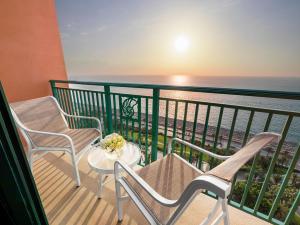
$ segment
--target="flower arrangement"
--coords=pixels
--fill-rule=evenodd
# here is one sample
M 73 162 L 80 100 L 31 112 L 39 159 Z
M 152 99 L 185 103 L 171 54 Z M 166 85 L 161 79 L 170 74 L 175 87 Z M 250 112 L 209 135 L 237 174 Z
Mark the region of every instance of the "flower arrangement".
M 103 139 L 102 139 L 100 144 L 102 148 L 105 152 L 107 157 L 113 160 L 117 159 L 118 158 L 122 155 L 126 142 L 124 138 L 120 135 L 116 133 L 111 133 L 113 134 L 108 135 Z

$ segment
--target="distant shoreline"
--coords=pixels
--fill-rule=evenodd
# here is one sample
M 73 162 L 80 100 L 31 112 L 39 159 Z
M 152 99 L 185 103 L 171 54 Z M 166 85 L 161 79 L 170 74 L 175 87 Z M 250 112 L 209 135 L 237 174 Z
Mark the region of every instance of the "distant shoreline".
M 230 149 L 237 150 L 241 148 L 245 133 L 244 131 L 234 130 L 231 142 Z M 221 148 L 227 148 L 228 139 L 229 137 L 230 129 L 222 127 L 220 127 L 217 146 Z M 296 150 L 297 144 L 293 142 L 289 141 L 285 141 L 279 154 L 287 154 L 288 158 L 292 158 L 294 153 Z M 214 126 L 208 125 L 205 144 L 208 145 L 213 146 L 215 139 L 216 127 Z M 185 139 L 190 140 L 192 136 L 193 127 L 194 123 L 186 120 Z M 196 131 L 195 140 L 201 141 L 204 128 L 204 124 L 198 122 L 196 126 L 197 127 Z M 167 127 L 168 125 L 167 136 L 170 137 L 174 134 L 173 133 L 174 118 L 168 118 Z M 177 119 L 176 131 L 177 137 L 182 138 L 183 120 Z M 161 116 L 159 118 L 159 133 L 164 135 L 165 127 L 165 117 Z M 271 153 L 274 153 L 277 147 L 277 143 L 273 143 L 269 145 L 272 149 Z M 145 122 L 146 118 L 144 113 L 142 113 L 141 118 L 142 124 L 145 128 Z M 148 125 L 151 129 L 152 119 L 151 113 L 148 116 Z M 256 134 L 250 133 L 249 132 L 248 141 Z M 299 164 L 296 168 L 300 170 L 300 166 Z M 265 151 L 264 155 L 269 154 Z
M 231 143 L 242 144 L 245 133 L 244 131 L 236 130 L 234 130 Z M 222 142 L 227 143 L 230 131 L 230 129 L 221 126 L 220 128 L 218 141 L 220 138 Z M 186 121 L 186 127 L 185 131 L 186 135 L 184 136 L 189 136 L 191 137 L 193 129 L 194 122 L 188 121 Z M 211 137 L 214 142 L 214 140 L 217 127 L 210 125 L 208 125 L 207 132 L 207 137 Z M 202 133 L 204 129 L 204 124 L 199 122 L 198 122 L 196 126 L 196 136 L 200 141 L 199 136 L 202 138 Z M 289 141 L 285 141 L 284 147 L 290 152 L 294 153 L 293 148 L 297 147 L 296 143 Z M 183 124 L 183 120 L 179 119 L 177 119 L 176 131 L 182 135 Z M 159 116 L 159 128 L 161 132 L 164 131 L 165 123 L 165 117 L 161 116 Z M 171 131 L 173 132 L 174 119 L 172 118 L 168 118 L 168 124 L 167 124 L 169 133 Z M 148 125 L 152 123 L 152 118 L 151 114 L 149 114 L 148 119 Z M 142 113 L 141 119 L 144 123 L 145 125 L 145 115 L 146 114 Z M 249 134 L 248 140 L 254 136 L 256 134 L 250 133 Z M 231 145 L 231 147 L 235 147 L 235 145 Z
M 231 142 L 230 149 L 235 151 L 239 150 L 242 146 L 242 144 L 245 133 L 244 131 L 234 131 Z M 294 154 L 297 149 L 297 144 L 293 142 L 289 141 L 285 141 L 280 151 L 280 155 L 285 154 L 290 161 Z M 227 148 L 228 139 L 230 131 L 228 128 L 220 127 L 219 135 L 218 139 L 217 148 Z M 206 145 L 214 146 L 216 127 L 214 126 L 208 125 L 205 144 Z M 191 140 L 193 127 L 194 122 L 186 121 L 185 140 Z M 199 122 L 197 125 L 195 140 L 201 141 L 202 137 L 202 133 L 205 125 Z M 177 118 L 176 133 L 178 138 L 182 138 L 183 120 Z M 270 155 L 274 154 L 277 148 L 277 143 L 273 143 L 269 145 L 271 152 L 267 152 L 266 150 L 262 150 L 260 154 L 264 156 Z M 168 127 L 167 136 L 172 138 L 173 132 L 174 118 L 168 118 Z M 165 117 L 159 115 L 159 133 L 164 135 L 165 127 Z M 141 119 L 143 127 L 145 127 L 145 114 L 142 112 Z M 148 127 L 150 124 L 150 130 L 151 128 L 152 118 L 150 113 L 148 116 Z M 296 171 L 300 172 L 300 162 L 298 162 L 295 168 Z M 248 141 L 256 134 L 250 133 L 249 132 Z M 285 165 L 289 167 L 289 164 Z

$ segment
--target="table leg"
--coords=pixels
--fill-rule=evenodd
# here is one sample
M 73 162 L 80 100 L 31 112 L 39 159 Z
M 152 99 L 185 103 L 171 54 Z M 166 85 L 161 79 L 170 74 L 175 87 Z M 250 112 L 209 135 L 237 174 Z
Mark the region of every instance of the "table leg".
M 103 174 L 101 173 L 99 173 L 98 178 L 99 176 L 98 181 L 98 189 L 97 194 L 98 198 L 101 198 L 102 196 L 103 182 Z

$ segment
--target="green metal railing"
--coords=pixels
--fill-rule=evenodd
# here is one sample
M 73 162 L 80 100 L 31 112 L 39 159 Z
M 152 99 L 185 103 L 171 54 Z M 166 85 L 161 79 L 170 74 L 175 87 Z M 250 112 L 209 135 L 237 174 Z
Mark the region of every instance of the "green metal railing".
M 274 224 L 290 224 L 300 203 L 299 190 L 300 185 L 299 176 L 299 170 L 300 140 L 296 133 L 300 134 L 300 110 L 291 111 L 268 108 L 239 105 L 184 99 L 170 98 L 161 92 L 166 91 L 178 91 L 198 93 L 225 94 L 227 95 L 279 99 L 285 99 L 296 102 L 300 101 L 300 93 L 289 92 L 233 89 L 160 85 L 113 83 L 97 82 L 65 81 L 51 80 L 53 94 L 67 113 L 98 117 L 102 122 L 105 135 L 114 132 L 122 134 L 127 140 L 135 142 L 141 147 L 143 154 L 142 165 L 148 164 L 166 154 L 168 140 L 173 137 L 178 137 L 214 152 L 221 154 L 230 155 L 246 144 L 249 139 L 259 131 L 274 131 L 281 132 L 282 137 L 278 144 L 273 144 L 267 147 L 241 170 L 233 181 L 233 186 L 229 202 L 233 206 Z M 204 170 L 218 165 L 219 161 L 193 151 L 186 147 L 179 145 L 174 145 L 175 151 L 192 164 Z M 92 125 L 70 118 L 69 123 L 71 127 L 76 128 L 90 127 Z M 141 94 L 136 94 L 136 89 L 146 91 Z M 295 136 L 291 141 L 291 133 Z

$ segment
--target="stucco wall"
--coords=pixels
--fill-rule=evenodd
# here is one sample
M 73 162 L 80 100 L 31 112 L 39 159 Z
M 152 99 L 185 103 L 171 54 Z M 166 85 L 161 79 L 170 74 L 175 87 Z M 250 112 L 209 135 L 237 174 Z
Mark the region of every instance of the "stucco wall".
M 55 9 L 55 4 L 54 0 L 0 0 L 0 78 L 7 96 L 10 102 L 33 98 L 48 95 L 52 92 L 48 81 L 51 79 L 66 79 L 66 72 L 64 62 L 58 26 Z

